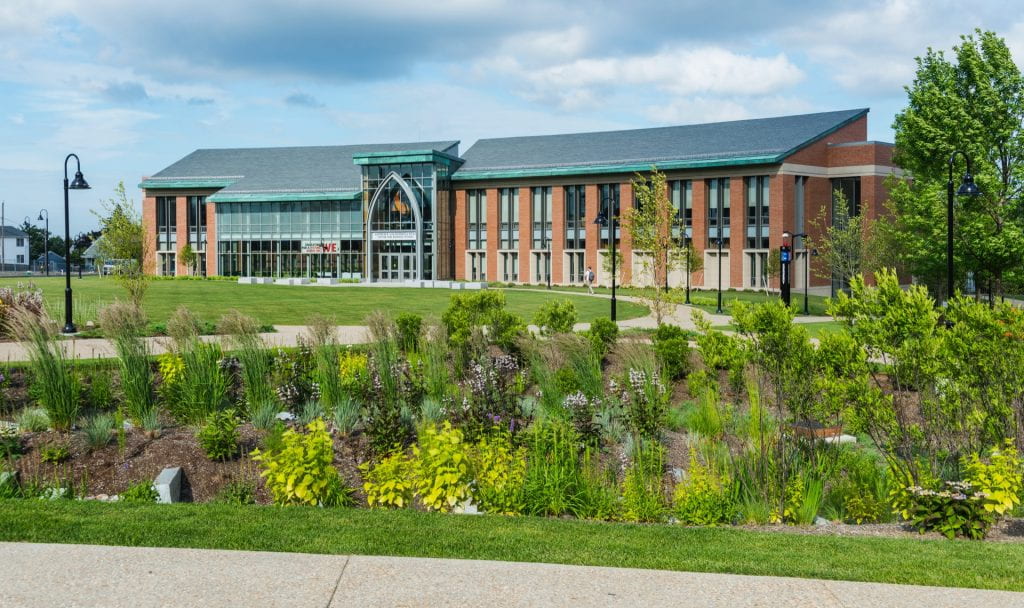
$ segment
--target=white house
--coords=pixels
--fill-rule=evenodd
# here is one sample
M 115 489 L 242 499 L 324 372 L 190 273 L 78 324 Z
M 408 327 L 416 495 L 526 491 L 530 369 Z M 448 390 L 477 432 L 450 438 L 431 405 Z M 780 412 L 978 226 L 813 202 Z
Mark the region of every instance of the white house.
M 10 226 L 0 226 L 0 269 L 7 271 L 16 271 L 27 270 L 30 264 L 29 251 L 29 235 L 20 229 Z

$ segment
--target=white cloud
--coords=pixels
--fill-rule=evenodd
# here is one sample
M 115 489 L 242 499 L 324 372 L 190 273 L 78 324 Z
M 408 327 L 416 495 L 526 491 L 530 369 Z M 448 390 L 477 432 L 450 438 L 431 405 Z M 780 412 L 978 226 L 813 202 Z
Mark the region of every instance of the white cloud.
M 678 98 L 667 103 L 648 106 L 645 110 L 645 116 L 653 122 L 661 124 L 693 124 L 698 123 L 737 120 L 760 117 L 804 113 L 814 111 L 814 106 L 803 99 L 781 96 L 751 97 L 742 98 L 730 97 L 729 98 L 697 96 L 696 97 Z

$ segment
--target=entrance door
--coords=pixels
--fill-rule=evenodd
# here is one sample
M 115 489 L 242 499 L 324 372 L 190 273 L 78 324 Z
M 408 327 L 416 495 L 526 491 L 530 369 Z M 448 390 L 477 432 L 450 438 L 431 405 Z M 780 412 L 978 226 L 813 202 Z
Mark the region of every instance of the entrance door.
M 405 281 L 408 280 L 414 280 L 416 277 L 416 273 L 415 254 L 398 254 L 401 258 L 401 280 Z

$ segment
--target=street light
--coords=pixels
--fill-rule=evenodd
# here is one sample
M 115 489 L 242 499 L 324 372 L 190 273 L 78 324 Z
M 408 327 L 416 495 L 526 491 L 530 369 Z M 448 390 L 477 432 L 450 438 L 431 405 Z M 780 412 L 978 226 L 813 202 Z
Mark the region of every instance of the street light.
M 691 304 L 690 297 L 690 278 L 691 266 L 690 255 L 691 237 L 689 233 L 689 228 L 684 228 L 684 243 L 686 259 L 686 293 L 685 304 Z
M 49 218 L 47 209 L 43 209 L 39 212 L 37 220 L 40 221 L 44 220 L 44 213 L 45 215 L 44 250 L 45 248 L 44 256 L 44 260 L 46 276 L 50 275 L 49 269 L 50 263 L 48 254 L 49 252 L 48 248 L 49 232 Z
M 947 303 L 952 297 L 954 288 L 953 239 L 954 217 L 954 197 L 953 168 L 955 160 L 958 154 L 963 156 L 966 164 L 966 171 L 963 176 L 961 184 L 955 195 L 962 196 L 977 197 L 982 193 L 975 183 L 971 170 L 971 162 L 969 157 L 963 152 L 956 149 L 950 157 L 948 164 L 947 203 L 947 241 L 946 245 L 947 267 L 947 290 L 946 299 Z
M 806 242 L 801 242 L 805 250 L 805 277 L 804 310 L 804 315 L 809 315 L 809 272 L 811 257 L 811 252 L 806 249 Z M 796 239 L 799 238 L 806 240 L 808 233 L 797 233 L 792 235 L 795 250 Z
M 62 332 L 69 335 L 77 332 L 72 320 L 72 294 L 70 268 L 70 239 L 69 216 L 69 196 L 68 191 L 71 189 L 78 190 L 91 189 L 80 169 L 80 159 L 73 153 L 66 156 L 64 167 L 64 183 L 65 239 L 65 275 L 66 279 L 65 298 L 65 325 Z M 76 169 L 74 180 L 69 184 L 67 173 L 68 162 L 72 156 L 76 161 Z
M 717 307 L 715 312 L 718 314 L 723 314 L 722 301 L 722 278 L 721 274 L 722 264 L 722 238 L 720 234 L 716 239 L 717 243 L 718 282 Z
M 616 312 L 617 308 L 616 303 L 616 260 L 617 254 L 615 236 L 617 219 L 613 214 L 610 219 L 610 223 L 611 227 L 609 235 L 611 254 L 611 310 L 610 317 L 612 321 L 616 321 L 617 317 Z M 609 225 L 609 216 L 602 210 L 597 216 L 594 223 L 605 228 Z M 610 203 L 610 199 L 604 199 Z

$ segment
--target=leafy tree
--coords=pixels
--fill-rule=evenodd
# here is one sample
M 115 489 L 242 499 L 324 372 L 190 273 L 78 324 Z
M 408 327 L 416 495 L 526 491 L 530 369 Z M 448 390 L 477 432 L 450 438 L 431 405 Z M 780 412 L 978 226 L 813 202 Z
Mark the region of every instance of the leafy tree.
M 953 48 L 954 58 L 929 48 L 924 56 L 917 58 L 917 72 L 913 84 L 907 88 L 908 106 L 895 118 L 896 163 L 911 173 L 913 180 L 893 185 L 890 206 L 897 220 L 885 228 L 901 246 L 900 259 L 913 274 L 930 286 L 933 292 L 945 297 L 943 286 L 945 253 L 945 189 L 951 156 L 956 149 L 967 154 L 982 195 L 972 200 L 960 200 L 955 212 L 955 259 L 960 283 L 966 272 L 972 272 L 978 285 L 987 287 L 990 295 L 1004 293 L 1007 285 L 1024 280 L 1024 79 L 1004 41 L 993 32 L 977 30 L 972 35 L 962 36 L 960 45 Z M 963 171 L 962 160 L 958 157 L 953 179 Z
M 685 230 L 669 200 L 666 175 L 653 167 L 648 177 L 637 173 L 632 182 L 633 189 L 638 205 L 624 210 L 622 221 L 624 229 L 630 233 L 634 250 L 643 253 L 639 257 L 644 275 L 650 278 L 653 284 L 639 294 L 654 313 L 658 324 L 662 324 L 662 318 L 673 311 L 678 300 L 662 288 L 670 272 L 685 264 L 686 250 L 678 238 L 673 238 L 673 227 Z
M 194 274 L 194 268 L 198 257 L 195 251 L 190 244 L 186 244 L 181 251 L 181 260 L 190 274 Z
M 103 239 L 99 245 L 101 257 L 109 261 L 117 260 L 115 277 L 128 293 L 130 300 L 140 306 L 148 285 L 148 278 L 144 271 L 147 247 L 141 216 L 135 207 L 134 201 L 128 200 L 122 180 L 115 189 L 115 195 L 105 202 L 101 212 L 95 212 L 100 222 Z
M 847 286 L 854 276 L 872 273 L 881 267 L 886 257 L 880 253 L 886 249 L 876 227 L 876 223 L 862 214 L 850 215 L 847 200 L 840 190 L 836 190 L 833 195 L 835 197 L 834 214 L 829 225 L 824 211 L 813 223 L 819 230 L 824 226 L 823 237 L 819 240 L 808 238 L 808 247 L 818 249 L 823 265 L 815 273 L 822 278 L 831 278 Z

